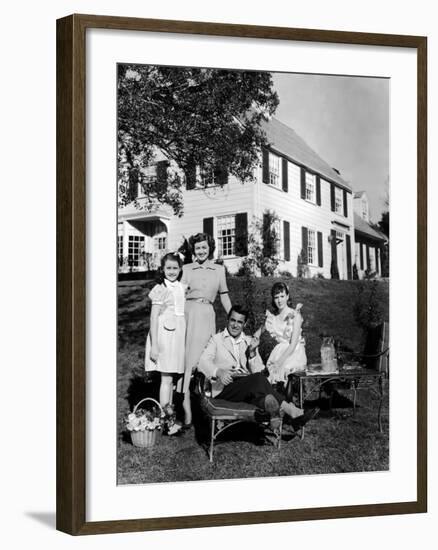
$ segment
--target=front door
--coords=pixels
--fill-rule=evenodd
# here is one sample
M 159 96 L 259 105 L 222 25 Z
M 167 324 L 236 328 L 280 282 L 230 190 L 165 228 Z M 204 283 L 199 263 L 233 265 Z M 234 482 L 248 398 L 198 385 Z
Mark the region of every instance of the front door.
M 347 266 L 346 243 L 345 234 L 342 232 L 336 230 L 337 248 L 337 253 L 339 276 L 340 279 L 348 279 Z

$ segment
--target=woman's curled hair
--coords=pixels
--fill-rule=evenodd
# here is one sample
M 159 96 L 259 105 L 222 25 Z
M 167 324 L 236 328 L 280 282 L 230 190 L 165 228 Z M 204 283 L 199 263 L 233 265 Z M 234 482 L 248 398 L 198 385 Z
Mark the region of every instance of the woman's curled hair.
M 285 283 L 280 281 L 275 283 L 274 284 L 271 289 L 271 291 L 272 307 L 275 313 L 278 313 L 278 309 L 274 301 L 275 296 L 283 292 L 288 296 L 288 304 L 289 302 L 289 291 L 288 287 Z
M 209 254 L 208 258 L 212 260 L 214 253 L 216 247 L 215 240 L 212 236 L 206 233 L 202 232 L 191 236 L 188 241 L 191 249 L 192 256 L 194 256 L 194 250 L 195 244 L 206 241 L 208 245 L 209 249 Z

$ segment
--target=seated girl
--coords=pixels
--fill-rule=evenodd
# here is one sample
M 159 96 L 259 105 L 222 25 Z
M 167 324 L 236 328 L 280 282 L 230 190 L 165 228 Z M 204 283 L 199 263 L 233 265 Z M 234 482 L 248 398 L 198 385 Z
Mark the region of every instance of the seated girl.
M 302 336 L 302 326 L 303 320 L 300 310 L 303 304 L 298 304 L 295 310 L 288 305 L 289 297 L 289 291 L 287 285 L 282 282 L 276 282 L 271 289 L 272 305 L 274 313 L 267 311 L 264 329 L 270 333 L 277 343 L 273 349 L 269 357 L 266 365 L 269 372 L 269 383 L 274 384 L 280 382 L 286 382 L 288 375 L 292 372 L 304 370 L 307 364 L 307 359 L 305 349 L 305 342 Z

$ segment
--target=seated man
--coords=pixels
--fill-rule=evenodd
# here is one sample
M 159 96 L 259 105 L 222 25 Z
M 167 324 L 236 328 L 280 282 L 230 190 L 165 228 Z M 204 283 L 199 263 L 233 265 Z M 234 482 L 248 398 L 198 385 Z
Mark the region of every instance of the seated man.
M 293 420 L 292 425 L 296 430 L 317 414 L 318 408 L 306 412 L 285 400 L 271 385 L 261 371 L 265 369 L 258 351 L 259 339 L 250 337 L 242 332 L 248 315 L 242 307 L 236 305 L 229 310 L 227 328 L 212 337 L 202 354 L 197 369 L 212 381 L 212 396 L 229 401 L 250 403 L 267 412 L 271 418 L 271 424 L 274 428 L 279 425 L 278 420 L 281 414 L 288 414 Z

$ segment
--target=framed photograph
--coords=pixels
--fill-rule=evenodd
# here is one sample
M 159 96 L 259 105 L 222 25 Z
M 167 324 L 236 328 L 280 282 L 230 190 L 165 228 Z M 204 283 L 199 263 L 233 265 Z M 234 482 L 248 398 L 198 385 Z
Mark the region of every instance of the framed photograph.
M 75 535 L 425 512 L 427 508 L 426 370 L 427 80 L 427 42 L 426 37 L 80 15 L 72 15 L 57 21 L 57 529 Z

